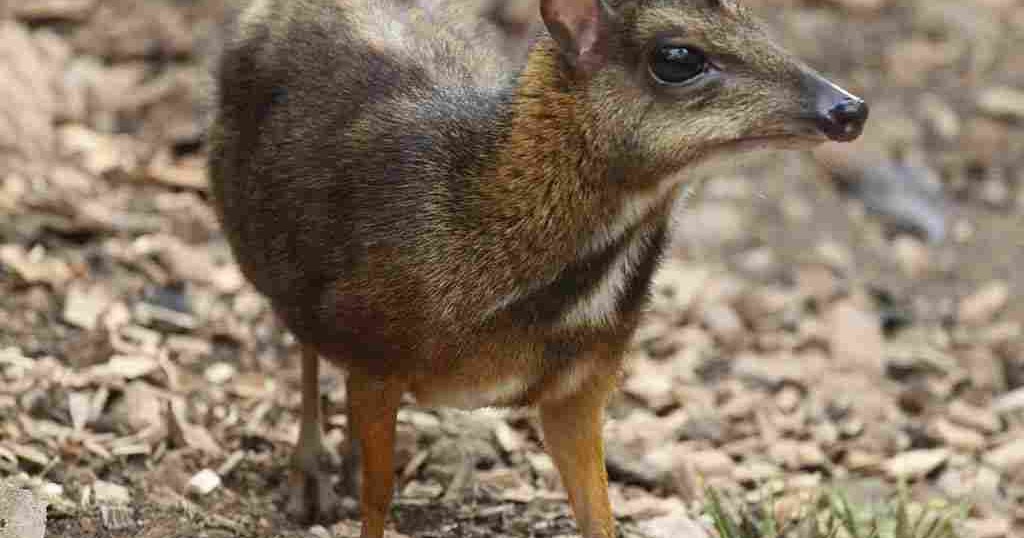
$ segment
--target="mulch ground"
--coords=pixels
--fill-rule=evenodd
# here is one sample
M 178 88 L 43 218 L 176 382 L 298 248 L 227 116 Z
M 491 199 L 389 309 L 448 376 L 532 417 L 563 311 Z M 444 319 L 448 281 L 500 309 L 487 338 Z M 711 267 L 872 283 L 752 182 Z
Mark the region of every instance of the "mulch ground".
M 840 487 L 857 501 L 876 501 L 903 484 L 914 499 L 972 503 L 964 532 L 986 538 L 1024 535 L 1024 243 L 1024 9 L 1014 0 L 812 1 L 756 1 L 785 45 L 872 102 L 872 122 L 861 143 L 808 155 L 771 153 L 709 166 L 694 174 L 706 181 L 681 201 L 671 259 L 658 275 L 651 312 L 636 336 L 623 389 L 612 404 L 606 431 L 614 508 L 628 535 L 656 538 L 692 533 L 691 519 L 709 484 L 747 501 L 769 492 L 783 515 L 796 510 L 820 487 Z M 0 366 L 0 475 L 49 497 L 49 536 L 357 536 L 354 520 L 307 530 L 282 514 L 287 460 L 298 429 L 299 373 L 296 346 L 234 266 L 208 201 L 204 166 L 203 63 L 224 6 L 216 1 L 11 0 L 0 11 Z M 400 415 L 395 537 L 567 536 L 574 530 L 554 468 L 542 449 L 533 416 L 526 411 L 459 412 L 408 407 Z M 329 369 L 323 380 L 330 447 L 336 449 L 346 437 L 342 374 Z

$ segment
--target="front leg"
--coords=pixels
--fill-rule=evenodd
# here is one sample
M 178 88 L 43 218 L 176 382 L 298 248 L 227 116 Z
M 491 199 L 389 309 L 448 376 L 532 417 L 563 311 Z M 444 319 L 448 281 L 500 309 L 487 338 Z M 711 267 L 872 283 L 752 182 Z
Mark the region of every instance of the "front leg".
M 355 466 L 361 467 L 359 479 L 354 481 L 359 487 L 362 522 L 361 538 L 382 538 L 394 489 L 394 456 L 397 416 L 405 386 L 396 380 L 365 374 L 354 369 L 349 371 L 347 383 L 348 418 L 351 449 L 349 471 L 356 471 Z
M 578 392 L 566 398 L 540 404 L 540 415 L 546 448 L 560 474 L 580 531 L 584 538 L 613 538 L 617 535 L 608 496 L 608 484 L 602 433 L 605 404 L 614 387 L 614 379 L 605 379 L 595 375 L 590 382 L 584 384 Z

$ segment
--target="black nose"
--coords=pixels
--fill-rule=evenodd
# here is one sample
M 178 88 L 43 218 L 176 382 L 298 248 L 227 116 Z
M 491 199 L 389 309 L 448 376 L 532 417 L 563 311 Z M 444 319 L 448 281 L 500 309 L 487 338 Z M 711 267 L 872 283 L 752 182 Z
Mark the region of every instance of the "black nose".
M 869 114 L 869 107 L 863 100 L 856 98 L 846 98 L 839 102 L 823 113 L 819 119 L 819 125 L 826 136 L 833 141 L 848 142 L 857 139 L 861 134 Z

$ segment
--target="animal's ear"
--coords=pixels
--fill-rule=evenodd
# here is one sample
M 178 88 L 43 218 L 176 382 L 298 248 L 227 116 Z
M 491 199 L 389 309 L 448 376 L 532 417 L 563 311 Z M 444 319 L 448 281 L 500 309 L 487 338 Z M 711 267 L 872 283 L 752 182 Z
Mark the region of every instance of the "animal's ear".
M 585 74 L 591 74 L 602 66 L 607 58 L 607 49 L 612 15 L 611 8 L 607 6 L 603 0 L 541 0 L 541 14 L 548 31 L 558 44 L 568 63 L 575 69 Z

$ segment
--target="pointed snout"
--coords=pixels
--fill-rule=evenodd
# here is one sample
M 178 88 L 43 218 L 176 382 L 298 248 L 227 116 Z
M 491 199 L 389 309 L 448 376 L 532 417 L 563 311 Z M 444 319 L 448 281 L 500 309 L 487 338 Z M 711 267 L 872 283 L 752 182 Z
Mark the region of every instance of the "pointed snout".
M 816 124 L 823 134 L 831 140 L 839 142 L 849 142 L 858 138 L 862 133 L 869 114 L 869 107 L 865 101 L 853 95 L 819 75 L 815 74 L 810 77 L 810 89 L 814 96 Z

